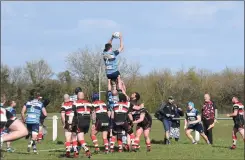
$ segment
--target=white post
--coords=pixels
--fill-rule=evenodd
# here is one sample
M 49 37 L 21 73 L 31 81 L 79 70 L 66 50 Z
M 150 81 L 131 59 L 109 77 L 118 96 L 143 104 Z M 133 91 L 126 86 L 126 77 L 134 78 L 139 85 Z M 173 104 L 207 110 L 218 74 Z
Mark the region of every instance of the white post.
M 52 118 L 53 120 L 53 140 L 54 142 L 57 138 L 57 122 L 58 118 L 55 114 Z
M 218 109 L 215 109 L 215 119 L 219 118 L 218 117 Z
M 196 142 L 200 141 L 200 135 L 198 131 L 195 131 L 195 138 Z
M 101 81 L 100 83 L 101 79 L 101 67 L 100 65 L 99 72 L 99 101 L 101 98 L 100 90 L 101 88 Z

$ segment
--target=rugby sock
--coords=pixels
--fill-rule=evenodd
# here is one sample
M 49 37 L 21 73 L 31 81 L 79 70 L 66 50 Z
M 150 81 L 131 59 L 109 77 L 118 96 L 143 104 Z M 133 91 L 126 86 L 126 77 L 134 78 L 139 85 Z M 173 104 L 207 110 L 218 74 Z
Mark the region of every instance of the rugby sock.
M 74 152 L 77 152 L 77 141 L 73 141 L 72 144 L 72 145 Z
M 235 135 L 232 136 L 233 141 L 233 145 L 236 145 L 237 140 L 237 136 Z
M 106 150 L 110 149 L 108 147 L 109 143 L 108 145 L 108 139 L 104 139 L 103 142 L 104 142 L 105 150 Z
M 66 142 L 65 145 L 66 147 L 66 151 L 70 152 L 71 147 L 71 143 L 70 142 Z
M 96 148 L 100 147 L 98 145 L 98 141 L 95 135 L 92 135 L 91 138 L 95 148 Z
M 111 138 L 110 144 L 110 148 L 113 149 L 114 149 L 114 145 L 116 140 L 116 138 L 117 137 L 113 136 Z
M 33 150 L 36 150 L 36 144 L 35 140 L 32 140 L 32 146 Z
M 140 143 L 139 139 L 135 139 L 134 142 L 134 146 L 135 144 L 136 148 L 139 148 L 139 143 Z
M 119 150 L 122 150 L 123 148 L 122 143 L 122 139 L 119 138 L 117 141 L 118 143 Z
M 39 132 L 38 137 L 37 136 L 38 140 L 40 140 L 42 139 L 42 132 Z
M 85 151 L 87 152 L 88 150 L 89 152 L 89 148 L 85 145 L 87 145 L 85 142 L 85 140 L 81 140 L 80 142 L 81 146 L 84 150 Z

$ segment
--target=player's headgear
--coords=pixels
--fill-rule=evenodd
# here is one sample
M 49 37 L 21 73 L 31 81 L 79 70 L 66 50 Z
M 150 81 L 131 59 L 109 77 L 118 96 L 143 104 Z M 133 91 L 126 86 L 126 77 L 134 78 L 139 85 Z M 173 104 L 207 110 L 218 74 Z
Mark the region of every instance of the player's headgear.
M 83 92 L 82 91 L 81 87 L 77 87 L 74 92 L 76 93 L 74 94 L 78 94 L 79 92 Z
M 93 102 L 97 100 L 99 100 L 99 93 L 94 93 L 92 96 L 92 100 Z

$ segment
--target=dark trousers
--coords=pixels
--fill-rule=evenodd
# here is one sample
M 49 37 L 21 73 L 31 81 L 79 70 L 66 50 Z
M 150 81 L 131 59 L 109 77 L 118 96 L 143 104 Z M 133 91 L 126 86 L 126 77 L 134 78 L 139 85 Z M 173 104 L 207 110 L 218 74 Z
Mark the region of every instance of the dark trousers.
M 212 131 L 213 128 L 212 128 L 208 130 L 207 130 L 210 125 L 214 123 L 214 119 L 210 119 L 206 120 L 208 119 L 203 119 L 202 122 L 203 122 L 204 132 L 206 136 L 207 136 L 210 143 L 213 144 L 213 140 Z

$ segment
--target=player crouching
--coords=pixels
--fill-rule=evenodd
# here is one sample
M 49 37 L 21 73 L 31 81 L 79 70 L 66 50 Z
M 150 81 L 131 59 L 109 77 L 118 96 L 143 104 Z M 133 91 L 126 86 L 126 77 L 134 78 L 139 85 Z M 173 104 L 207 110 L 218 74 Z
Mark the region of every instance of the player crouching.
M 99 148 L 98 141 L 96 135 L 98 132 L 102 132 L 102 136 L 104 144 L 105 149 L 105 153 L 108 153 L 109 150 L 108 145 L 108 139 L 107 139 L 109 127 L 109 117 L 107 112 L 108 112 L 106 103 L 100 100 L 98 94 L 94 94 L 92 98 L 93 103 L 92 104 L 93 108 L 92 119 L 92 123 L 91 138 L 93 142 L 95 149 L 95 153 L 97 153 L 99 152 Z
M 110 151 L 113 152 L 114 152 L 114 146 L 116 139 L 117 134 L 122 132 L 120 131 L 124 130 L 129 135 L 132 142 L 132 147 L 134 151 L 136 148 L 136 147 L 134 143 L 135 134 L 134 136 L 132 125 L 131 127 L 127 120 L 128 118 L 128 114 L 130 106 L 130 102 L 127 101 L 127 97 L 123 94 L 120 94 L 119 97 L 119 102 L 115 104 L 112 114 L 112 118 L 114 126 L 113 127 L 113 135 L 111 139 L 110 146 Z M 120 153 L 123 149 L 122 142 L 122 138 L 121 140 L 119 135 L 118 138 L 118 143 L 119 151 Z

